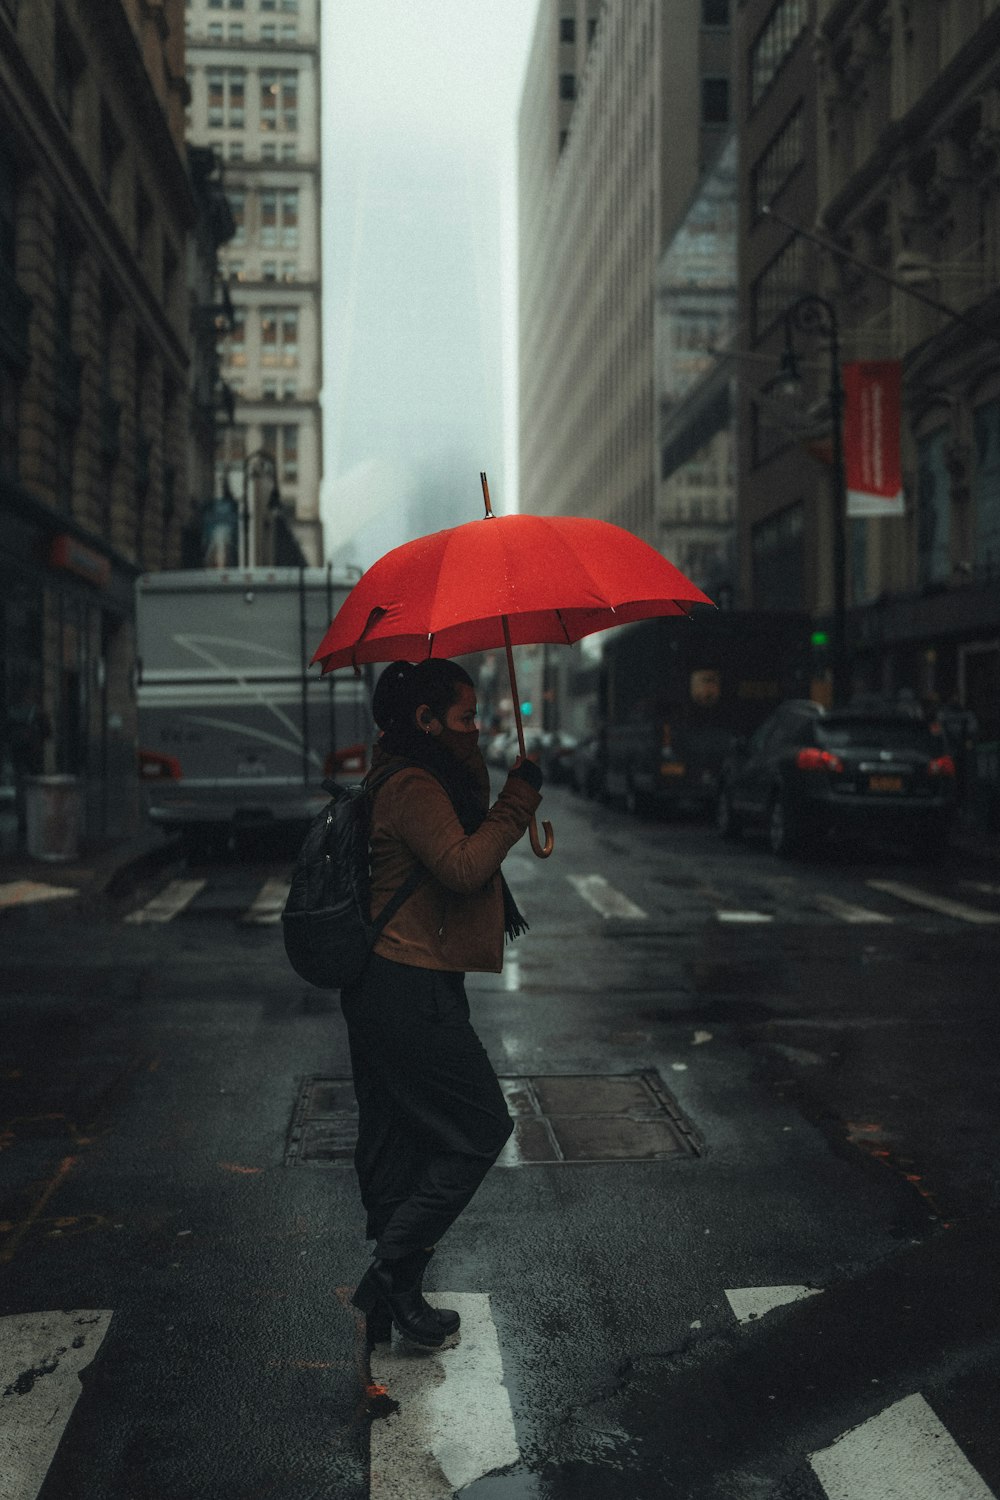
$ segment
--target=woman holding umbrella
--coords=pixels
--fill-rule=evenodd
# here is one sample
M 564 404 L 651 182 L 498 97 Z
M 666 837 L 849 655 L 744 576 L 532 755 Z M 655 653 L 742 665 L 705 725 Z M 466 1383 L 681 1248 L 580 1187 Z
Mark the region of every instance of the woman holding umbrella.
M 454 661 L 429 658 L 416 664 L 394 661 L 380 676 L 373 698 L 373 715 L 382 733 L 373 758 L 372 777 L 394 766 L 394 774 L 374 793 L 371 824 L 373 918 L 419 864 L 428 874 L 382 930 L 361 980 L 342 992 L 359 1113 L 356 1167 L 375 1257 L 353 1296 L 354 1304 L 366 1313 L 369 1343 L 388 1339 L 392 1322 L 409 1341 L 435 1348 L 460 1325 L 457 1312 L 433 1309 L 422 1297 L 422 1278 L 436 1242 L 467 1205 L 511 1133 L 512 1125 L 495 1072 L 471 1024 L 464 984 L 465 971 L 501 971 L 504 937 L 515 938 L 526 926 L 499 871 L 504 857 L 525 831 L 539 803 L 540 770 L 519 757 L 493 807 L 489 806 L 489 778 L 478 746 L 475 688 L 469 675 Z

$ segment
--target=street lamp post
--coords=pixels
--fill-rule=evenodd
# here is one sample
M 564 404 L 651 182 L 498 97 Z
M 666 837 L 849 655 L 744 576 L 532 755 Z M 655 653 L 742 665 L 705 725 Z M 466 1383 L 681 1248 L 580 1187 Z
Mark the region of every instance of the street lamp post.
M 785 349 L 782 356 L 782 374 L 789 380 L 798 381 L 799 377 L 792 333 L 826 338 L 830 359 L 830 380 L 828 396 L 831 413 L 832 437 L 833 542 L 833 636 L 831 656 L 833 702 L 838 705 L 844 701 L 848 685 L 846 635 L 846 486 L 843 447 L 843 419 L 845 396 L 840 369 L 839 327 L 835 309 L 828 300 L 818 294 L 806 294 L 798 299 L 785 313 Z
M 241 512 L 242 534 L 242 567 L 249 568 L 255 566 L 257 529 L 256 518 L 256 487 L 253 511 L 249 502 L 251 480 L 255 481 L 270 472 L 272 479 L 272 488 L 268 503 L 269 512 L 279 509 L 281 504 L 277 481 L 277 464 L 274 455 L 266 449 L 261 448 L 247 455 L 243 462 L 242 508 Z

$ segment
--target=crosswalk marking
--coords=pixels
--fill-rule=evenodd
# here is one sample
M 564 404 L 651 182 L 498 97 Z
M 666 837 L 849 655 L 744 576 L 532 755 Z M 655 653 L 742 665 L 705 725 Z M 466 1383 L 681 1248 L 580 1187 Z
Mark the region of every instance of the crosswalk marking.
M 648 914 L 626 896 L 615 888 L 600 874 L 583 875 L 567 875 L 567 880 L 588 903 L 604 918 L 624 918 L 636 920 L 647 919 Z
M 111 1311 L 77 1311 L 22 1314 L 0 1318 L 0 1500 L 34 1500 L 41 1488 L 81 1391 L 80 1373 L 92 1362 L 110 1325 Z
M 126 915 L 125 921 L 130 923 L 165 922 L 170 921 L 191 902 L 207 883 L 205 879 L 173 880 L 160 892 L 142 907 Z
M 428 1296 L 430 1303 L 455 1309 L 463 1320 L 458 1343 L 416 1356 L 402 1345 L 377 1345 L 371 1355 L 371 1376 L 400 1407 L 389 1420 L 372 1423 L 370 1500 L 452 1500 L 453 1495 L 486 1474 L 520 1462 L 509 1395 L 505 1385 L 497 1332 L 492 1318 L 489 1294 L 442 1293 Z
M 916 1500 L 995 1500 L 992 1493 L 925 1400 L 918 1392 L 901 1400 L 837 1439 L 831 1446 L 810 1454 L 810 1463 L 829 1500 Z
M 773 922 L 774 918 L 772 914 L 759 912 L 754 910 L 737 910 L 721 909 L 716 911 L 716 918 L 719 922 L 735 924 L 757 924 Z
M 241 921 L 248 924 L 265 925 L 272 925 L 279 922 L 290 888 L 289 881 L 278 878 L 273 878 L 266 881 L 259 891 L 252 904 L 242 916 Z
M 1000 924 L 1000 912 L 991 912 L 956 901 L 946 897 L 931 894 L 913 886 L 901 882 L 872 879 L 866 882 L 869 887 L 897 897 L 903 901 L 960 920 L 976 924 Z
M 860 907 L 825 893 L 816 893 L 812 898 L 813 904 L 830 915 L 849 923 L 892 923 L 893 918 L 870 908 Z
M 79 894 L 78 888 L 74 887 L 67 888 L 54 886 L 29 880 L 19 880 L 0 884 L 0 908 L 74 896 Z
M 750 1287 L 725 1290 L 725 1295 L 735 1316 L 740 1323 L 746 1323 L 758 1319 L 774 1309 L 819 1293 L 821 1289 L 800 1285 L 781 1285 L 777 1286 Z

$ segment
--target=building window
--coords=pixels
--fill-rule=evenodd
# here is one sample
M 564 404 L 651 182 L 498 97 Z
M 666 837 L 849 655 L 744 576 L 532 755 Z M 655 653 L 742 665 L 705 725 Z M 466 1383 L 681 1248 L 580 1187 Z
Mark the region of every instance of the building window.
M 589 18 L 587 25 L 587 37 L 588 43 L 592 43 L 597 31 L 598 22 L 596 18 Z
M 260 72 L 261 97 L 260 102 L 260 122 L 262 131 L 294 131 L 298 129 L 298 70 L 283 70 L 267 69 Z
M 110 199 L 114 184 L 115 171 L 123 149 L 123 142 L 107 107 L 103 103 L 100 112 L 99 139 L 99 181 L 100 191 L 106 200 Z
M 233 237 L 229 243 L 234 246 L 240 246 L 246 244 L 246 227 L 245 220 L 246 194 L 242 191 L 232 191 L 227 194 L 227 199 L 235 227 Z
M 702 25 L 707 28 L 725 28 L 729 26 L 729 0 L 702 0 Z
M 276 39 L 276 26 L 272 23 L 262 23 L 260 30 L 260 40 L 267 43 L 274 43 Z
M 298 362 L 298 308 L 265 307 L 261 309 L 261 365 L 267 367 L 281 366 L 290 367 Z
M 753 576 L 753 606 L 759 609 L 793 609 L 802 607 L 804 588 L 804 522 L 802 501 L 798 501 L 767 517 L 752 528 L 751 549 Z
M 244 27 L 243 23 L 230 23 L 228 35 L 230 41 L 240 43 L 244 40 Z
M 246 365 L 246 317 L 245 310 L 241 308 L 234 308 L 232 316 L 230 330 L 224 342 L 224 358 L 231 367 L 242 367 Z
M 262 263 L 262 279 L 266 282 L 273 282 L 277 281 L 277 263 L 272 260 L 267 260 Z
M 701 112 L 703 125 L 726 125 L 729 119 L 729 79 L 724 77 L 708 77 L 701 80 L 702 107 Z
M 765 150 L 751 171 L 751 198 L 755 220 L 775 200 L 791 176 L 804 160 L 803 108 L 800 102 Z
M 559 27 L 559 38 L 561 43 L 567 44 L 571 44 L 575 43 L 576 37 L 576 23 L 574 17 L 570 16 L 560 18 Z
M 207 36 L 208 40 L 214 42 L 223 40 L 223 26 L 222 22 L 209 22 L 207 26 Z
M 976 407 L 973 416 L 976 461 L 973 483 L 973 497 L 975 508 L 975 563 L 977 572 L 988 577 L 1000 576 L 1000 400 Z
M 290 23 L 281 25 L 280 32 L 280 38 L 283 42 L 296 41 L 298 36 L 298 32 L 297 23 Z
M 246 74 L 244 69 L 229 69 L 228 74 L 229 102 L 228 117 L 228 125 L 232 128 L 243 128 L 245 121 L 245 86 Z
M 272 401 L 277 400 L 277 381 L 273 378 L 265 378 L 262 383 L 262 399 L 266 401 Z
M 280 242 L 282 247 L 286 249 L 294 249 L 298 247 L 299 241 L 299 193 L 297 189 L 281 193 L 281 233 Z
M 72 127 L 74 98 L 77 85 L 82 74 L 85 60 L 81 48 L 60 14 L 58 13 L 55 32 L 54 75 L 54 97 L 57 110 L 66 127 Z
M 210 128 L 217 128 L 222 127 L 224 120 L 225 75 L 222 69 L 206 69 L 207 98 L 207 123 Z
M 278 207 L 279 195 L 276 190 L 263 190 L 260 195 L 260 245 L 265 248 L 275 248 L 278 243 Z
M 297 145 L 293 142 L 288 143 L 283 143 L 281 147 L 281 160 L 284 162 L 295 161 L 297 158 Z
M 294 381 L 285 381 L 282 386 L 282 399 L 286 402 L 295 402 L 297 399 L 297 383 Z
M 277 147 L 274 141 L 263 142 L 261 149 L 261 161 L 272 162 L 277 161 Z
M 807 24 L 809 0 L 777 0 L 750 50 L 749 58 L 751 107 L 756 106 L 794 47 Z
M 298 272 L 297 263 L 293 261 L 282 261 L 281 277 L 284 282 L 295 282 L 298 278 Z
M 784 314 L 790 303 L 807 290 L 804 242 L 797 237 L 788 241 L 751 285 L 751 337 L 756 341 Z
M 559 80 L 559 97 L 563 100 L 575 100 L 576 96 L 576 79 L 575 74 L 569 73 L 567 74 L 561 74 Z
M 281 444 L 280 467 L 281 483 L 295 486 L 298 482 L 299 436 L 298 425 L 286 424 L 281 427 Z
M 227 153 L 228 159 L 232 161 L 242 161 L 244 158 L 244 144 L 240 141 L 233 141 L 229 143 Z
M 951 481 L 947 465 L 947 450 L 948 428 L 941 428 L 919 441 L 917 447 L 918 466 L 917 483 L 917 550 L 918 580 L 921 585 L 948 581 L 951 573 L 950 546 Z

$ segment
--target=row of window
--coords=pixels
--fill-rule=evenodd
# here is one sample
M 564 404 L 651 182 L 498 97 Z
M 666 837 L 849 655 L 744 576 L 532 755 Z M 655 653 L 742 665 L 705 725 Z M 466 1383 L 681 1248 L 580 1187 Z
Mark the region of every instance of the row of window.
M 261 23 L 252 39 L 267 44 L 294 42 L 298 40 L 298 24 L 293 22 L 279 25 L 272 23 Z M 248 39 L 242 22 L 229 23 L 224 36 L 223 22 L 208 22 L 204 34 L 208 41 L 213 42 L 226 40 L 230 42 L 241 43 Z M 188 23 L 185 27 L 185 36 L 188 41 L 198 41 L 199 35 Z
M 266 132 L 295 132 L 299 126 L 298 104 L 299 100 L 298 69 L 260 69 L 256 86 L 258 90 L 258 121 L 260 130 Z M 209 128 L 245 128 L 249 70 L 241 67 L 223 68 L 211 67 L 205 70 L 207 94 L 207 121 Z
M 260 428 L 259 447 L 275 457 L 280 484 L 297 485 L 299 474 L 300 431 L 297 424 L 263 424 Z M 242 468 L 250 450 L 250 431 L 245 424 L 233 424 L 220 433 L 216 454 L 217 494 L 224 494 L 226 477 L 235 469 Z
M 749 59 L 751 108 L 757 105 L 797 42 L 808 21 L 809 0 L 777 0 L 751 48 Z
M 279 11 L 290 14 L 299 14 L 299 0 L 257 0 L 257 9 L 262 13 L 273 13 Z M 219 10 L 228 9 L 232 11 L 244 12 L 253 8 L 242 0 L 207 0 L 207 10 Z M 186 10 L 192 10 L 191 0 L 186 0 Z
M 262 189 L 254 194 L 237 188 L 227 195 L 236 231 L 229 244 L 234 247 L 246 245 L 249 233 L 251 239 L 264 249 L 282 248 L 297 249 L 299 245 L 299 189 Z
M 292 307 L 261 307 L 254 316 L 259 320 L 260 364 L 264 367 L 291 367 L 297 364 L 299 351 L 299 309 Z M 246 367 L 247 311 L 237 307 L 233 313 L 230 330 L 222 349 L 227 364 L 237 368 Z
M 723 126 L 728 124 L 730 116 L 730 84 L 727 76 L 704 77 L 701 81 L 701 124 L 709 126 Z M 577 82 L 575 73 L 564 73 L 559 75 L 559 99 L 572 102 L 577 96 Z M 560 150 L 565 144 L 567 132 L 562 131 L 560 141 Z

